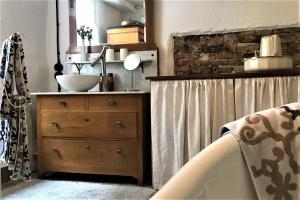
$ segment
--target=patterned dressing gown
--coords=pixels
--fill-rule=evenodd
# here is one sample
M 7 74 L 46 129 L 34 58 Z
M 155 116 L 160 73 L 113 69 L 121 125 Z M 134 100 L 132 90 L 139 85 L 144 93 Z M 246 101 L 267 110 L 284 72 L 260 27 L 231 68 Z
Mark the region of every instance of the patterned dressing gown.
M 2 85 L 3 89 L 2 94 L 2 98 L 0 110 L 1 123 L 0 128 L 0 159 L 8 164 L 8 169 L 12 171 L 11 179 L 15 180 L 20 179 L 25 180 L 29 180 L 31 177 L 30 162 L 29 158 L 27 126 L 26 119 L 25 106 L 31 102 L 28 86 L 27 75 L 24 59 L 25 58 L 24 53 L 21 35 L 18 33 L 14 33 L 3 43 L 1 55 L 0 79 L 3 83 Z

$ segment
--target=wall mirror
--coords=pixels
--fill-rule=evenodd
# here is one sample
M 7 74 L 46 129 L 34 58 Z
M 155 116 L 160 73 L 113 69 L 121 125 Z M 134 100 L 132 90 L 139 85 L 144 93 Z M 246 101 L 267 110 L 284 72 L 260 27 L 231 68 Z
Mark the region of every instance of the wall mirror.
M 88 26 L 93 29 L 91 43 L 87 42 L 86 43 L 89 53 L 93 53 L 100 52 L 102 48 L 102 44 L 111 44 L 113 49 L 127 48 L 130 50 L 153 50 L 158 49 L 154 43 L 153 26 L 153 0 L 69 0 L 69 16 L 70 46 L 67 53 L 79 53 L 82 44 L 80 36 L 75 31 L 83 25 Z

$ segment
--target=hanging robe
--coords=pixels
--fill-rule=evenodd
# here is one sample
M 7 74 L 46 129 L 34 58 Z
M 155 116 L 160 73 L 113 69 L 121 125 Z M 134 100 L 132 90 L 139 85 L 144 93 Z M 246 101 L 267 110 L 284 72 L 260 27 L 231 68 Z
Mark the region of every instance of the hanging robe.
M 28 145 L 28 137 L 25 108 L 26 104 L 31 103 L 30 93 L 29 93 L 26 69 L 24 61 L 25 56 L 24 55 L 23 44 L 21 36 L 19 33 L 15 33 L 10 36 L 10 38 L 4 41 L 2 48 L 1 56 L 0 77 L 4 83 L 2 94 L 2 98 L 0 110 L 1 123 L 0 128 L 0 142 L 2 142 L 2 149 L 0 144 L 0 159 L 8 164 L 8 169 L 12 171 L 11 180 L 29 180 L 31 177 L 30 163 Z

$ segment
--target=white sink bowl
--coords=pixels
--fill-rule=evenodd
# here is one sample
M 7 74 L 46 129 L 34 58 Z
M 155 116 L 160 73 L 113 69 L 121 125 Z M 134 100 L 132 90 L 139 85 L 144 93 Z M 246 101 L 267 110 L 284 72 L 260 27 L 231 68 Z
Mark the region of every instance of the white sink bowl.
M 69 91 L 78 92 L 84 92 L 89 90 L 96 86 L 99 80 L 99 76 L 97 75 L 80 75 L 76 74 L 78 75 L 58 75 L 56 78 L 61 87 Z
M 293 62 L 292 58 L 287 56 L 281 57 L 277 56 L 279 57 L 255 57 L 248 59 L 244 61 L 244 70 L 247 71 L 270 70 L 289 69 L 291 69 L 293 68 Z

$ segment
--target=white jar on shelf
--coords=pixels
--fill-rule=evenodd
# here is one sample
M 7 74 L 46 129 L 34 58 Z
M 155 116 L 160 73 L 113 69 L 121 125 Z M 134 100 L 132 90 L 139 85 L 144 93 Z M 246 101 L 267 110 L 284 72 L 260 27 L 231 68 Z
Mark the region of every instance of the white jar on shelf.
M 120 51 L 120 60 L 124 61 L 125 59 L 128 55 L 128 49 L 126 48 L 121 48 Z
M 105 59 L 106 57 L 106 62 L 114 61 L 115 60 L 114 57 L 114 49 L 110 48 L 106 50 L 106 54 Z

